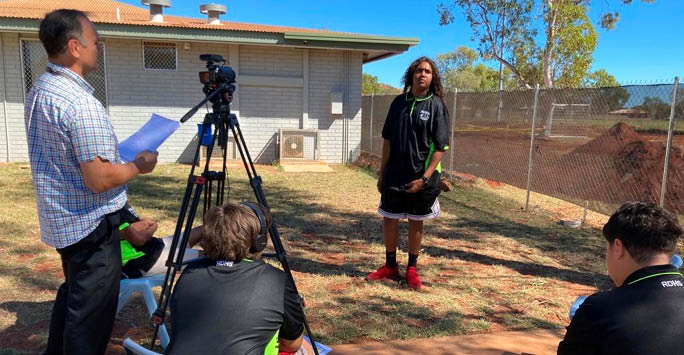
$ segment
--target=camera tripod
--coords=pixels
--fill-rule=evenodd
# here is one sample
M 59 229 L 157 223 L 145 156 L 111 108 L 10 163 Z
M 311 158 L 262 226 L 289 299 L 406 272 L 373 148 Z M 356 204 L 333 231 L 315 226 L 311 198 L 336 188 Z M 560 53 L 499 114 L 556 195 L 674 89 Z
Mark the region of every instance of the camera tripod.
M 199 133 L 197 146 L 182 202 L 167 262 L 167 270 L 157 308 L 153 315 L 155 329 L 150 345 L 151 350 L 154 346 L 159 327 L 163 324 L 172 288 L 177 272 L 182 268 L 183 260 L 193 222 L 202 193 L 204 190 L 204 212 L 211 208 L 214 183 L 216 183 L 216 196 L 215 205 L 220 207 L 223 203 L 226 175 L 227 147 L 229 129 L 233 136 L 249 179 L 249 182 L 258 203 L 270 210 L 262 188 L 262 179 L 257 173 L 249 152 L 236 115 L 230 113 L 230 104 L 234 87 L 229 81 L 208 90 L 205 85 L 206 98 L 180 119 L 181 123 L 187 121 L 202 106 L 208 102 L 212 101 L 212 112 L 205 114 L 202 129 Z M 297 289 L 286 256 L 286 252 L 281 241 L 275 221 L 272 221 L 269 232 L 275 253 L 266 256 L 275 256 L 280 262 L 290 284 L 298 296 L 300 306 L 304 312 L 304 302 Z M 215 126 L 211 143 L 207 147 L 206 159 L 203 172 L 200 176 L 195 175 L 195 169 L 199 164 L 199 155 L 203 138 L 212 125 Z M 217 142 L 222 151 L 222 171 L 209 171 L 213 149 Z M 304 315 L 304 326 L 312 345 L 314 353 L 318 355 L 318 350 L 307 320 Z

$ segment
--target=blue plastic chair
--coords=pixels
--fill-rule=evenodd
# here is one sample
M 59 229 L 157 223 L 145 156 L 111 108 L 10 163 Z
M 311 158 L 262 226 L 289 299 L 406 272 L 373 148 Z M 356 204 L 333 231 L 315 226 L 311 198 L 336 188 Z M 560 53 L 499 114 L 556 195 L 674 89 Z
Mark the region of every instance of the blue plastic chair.
M 571 321 L 576 312 L 581 305 L 586 299 L 589 296 L 579 296 L 573 303 L 570 308 L 569 314 L 569 318 Z
M 129 338 L 126 338 L 123 343 L 123 345 L 125 349 L 127 354 L 146 355 L 163 355 L 148 349 L 138 344 Z
M 117 310 L 117 314 L 119 313 L 133 293 L 138 292 L 142 294 L 147 309 L 150 316 L 151 317 L 157 308 L 157 303 L 152 288 L 157 286 L 161 287 L 165 278 L 165 274 L 160 274 L 144 277 L 131 279 L 125 278 L 120 281 L 120 289 Z M 170 339 L 167 331 L 165 325 L 162 324 L 159 329 L 157 334 L 161 342 L 161 346 L 165 349 L 168 345 Z

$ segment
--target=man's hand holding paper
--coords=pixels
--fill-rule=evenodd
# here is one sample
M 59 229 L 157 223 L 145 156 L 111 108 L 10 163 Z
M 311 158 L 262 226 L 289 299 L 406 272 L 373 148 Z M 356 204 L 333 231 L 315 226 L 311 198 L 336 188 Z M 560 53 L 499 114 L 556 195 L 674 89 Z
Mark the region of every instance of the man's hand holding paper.
M 140 174 L 146 174 L 152 171 L 156 165 L 157 161 L 158 154 L 157 152 L 143 151 L 136 156 L 134 163 Z
M 138 160 L 141 159 L 142 153 L 146 151 L 155 152 L 162 143 L 179 128 L 180 123 L 163 117 L 156 114 L 153 114 L 148 122 L 132 135 L 119 144 L 119 149 L 120 157 L 127 162 L 136 161 L 136 167 L 141 168 L 138 164 Z M 144 170 L 152 160 L 156 161 L 156 154 L 153 159 L 149 156 L 145 155 L 140 162 Z M 142 169 L 140 173 L 145 173 Z

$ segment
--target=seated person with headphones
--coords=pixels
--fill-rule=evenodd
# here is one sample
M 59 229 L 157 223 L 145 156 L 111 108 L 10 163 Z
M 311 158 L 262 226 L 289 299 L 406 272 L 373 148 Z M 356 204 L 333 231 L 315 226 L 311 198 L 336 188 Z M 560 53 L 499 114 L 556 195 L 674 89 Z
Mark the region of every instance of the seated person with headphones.
M 213 207 L 206 216 L 200 243 L 204 250 L 205 258 L 188 264 L 175 286 L 170 300 L 171 320 L 171 341 L 166 350 L 166 354 L 218 354 L 245 355 L 291 353 L 298 351 L 302 343 L 304 314 L 298 301 L 298 296 L 281 270 L 258 260 L 267 243 L 267 233 L 270 226 L 270 213 L 261 206 L 248 203 L 239 204 L 228 203 L 221 207 Z
M 122 271 L 126 278 L 136 278 L 165 273 L 167 269 L 166 262 L 168 258 L 173 237 L 155 238 L 154 234 L 158 226 L 156 222 L 146 219 L 140 219 L 135 210 L 126 204 L 120 213 L 121 217 L 120 233 L 121 237 Z M 184 262 L 190 261 L 200 257 L 200 250 L 190 249 L 197 244 L 202 234 L 202 227 L 200 226 L 192 229 L 184 255 Z

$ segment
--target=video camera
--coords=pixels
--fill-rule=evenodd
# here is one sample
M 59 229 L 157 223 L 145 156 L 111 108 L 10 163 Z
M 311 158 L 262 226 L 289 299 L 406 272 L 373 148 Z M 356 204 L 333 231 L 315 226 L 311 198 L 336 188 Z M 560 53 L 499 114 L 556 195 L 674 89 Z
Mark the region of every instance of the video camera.
M 221 55 L 213 54 L 200 54 L 200 60 L 208 62 L 206 65 L 207 71 L 198 72 L 200 81 L 204 86 L 203 91 L 206 95 L 210 95 L 215 90 L 219 88 L 226 88 L 226 93 L 217 95 L 219 99 L 223 99 L 229 104 L 232 100 L 232 94 L 235 89 L 234 82 L 235 84 L 236 75 L 234 71 L 231 67 L 225 65 L 226 61 Z

